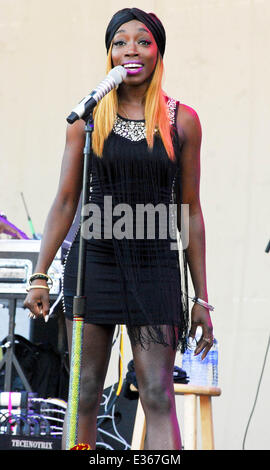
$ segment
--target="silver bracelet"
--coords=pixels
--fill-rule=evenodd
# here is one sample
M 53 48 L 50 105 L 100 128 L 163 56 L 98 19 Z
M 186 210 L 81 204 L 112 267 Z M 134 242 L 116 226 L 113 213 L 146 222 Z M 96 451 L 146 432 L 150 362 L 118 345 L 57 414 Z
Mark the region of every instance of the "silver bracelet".
M 199 298 L 195 296 L 195 297 L 192 298 L 190 297 L 194 303 L 197 303 L 206 308 L 212 311 L 214 310 L 214 307 L 207 302 L 202 299 Z

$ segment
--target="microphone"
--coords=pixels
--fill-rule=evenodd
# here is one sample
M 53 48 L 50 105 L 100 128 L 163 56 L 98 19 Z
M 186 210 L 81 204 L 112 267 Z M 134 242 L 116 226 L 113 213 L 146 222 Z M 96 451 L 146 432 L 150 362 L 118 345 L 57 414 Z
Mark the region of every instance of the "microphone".
M 84 98 L 79 103 L 72 111 L 70 115 L 66 119 L 68 123 L 73 124 L 77 120 L 83 117 L 91 111 L 102 98 L 114 88 L 118 86 L 125 79 L 127 75 L 127 70 L 122 66 L 120 65 L 115 67 L 111 70 L 103 81 L 97 86 L 95 90 Z

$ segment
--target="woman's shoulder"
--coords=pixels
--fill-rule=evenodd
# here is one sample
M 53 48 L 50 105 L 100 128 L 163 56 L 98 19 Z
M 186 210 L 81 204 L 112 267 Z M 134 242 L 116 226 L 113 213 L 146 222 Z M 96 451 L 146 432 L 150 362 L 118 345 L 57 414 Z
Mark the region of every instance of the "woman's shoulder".
M 179 101 L 178 100 L 179 105 L 178 106 L 178 112 L 177 119 L 183 118 L 181 119 L 183 120 L 188 120 L 195 121 L 199 119 L 198 113 L 197 112 L 194 108 Z
M 178 99 L 167 95 L 168 94 L 164 93 L 165 98 L 169 111 L 174 111 L 176 115 L 176 120 L 183 122 L 184 121 L 195 121 L 199 119 L 197 113 L 194 108 L 183 103 Z
M 197 111 L 192 107 L 177 100 L 176 101 L 178 104 L 177 108 L 176 123 L 178 133 L 181 140 L 186 140 L 187 136 L 194 135 L 201 135 L 201 125 L 199 117 Z
M 67 123 L 66 128 L 67 135 L 71 137 L 71 138 L 75 138 L 79 139 L 84 135 L 85 131 L 85 121 L 82 119 L 78 119 L 72 124 Z

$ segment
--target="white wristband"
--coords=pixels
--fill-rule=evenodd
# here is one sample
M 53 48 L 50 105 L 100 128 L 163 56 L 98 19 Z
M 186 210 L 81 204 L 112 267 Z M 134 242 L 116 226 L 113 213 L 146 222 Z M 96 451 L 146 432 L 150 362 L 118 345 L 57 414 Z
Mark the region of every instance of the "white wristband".
M 199 297 L 196 297 L 192 298 L 192 300 L 194 303 L 197 303 L 208 309 L 212 311 L 214 310 L 214 307 L 207 302 L 202 299 L 198 298 Z

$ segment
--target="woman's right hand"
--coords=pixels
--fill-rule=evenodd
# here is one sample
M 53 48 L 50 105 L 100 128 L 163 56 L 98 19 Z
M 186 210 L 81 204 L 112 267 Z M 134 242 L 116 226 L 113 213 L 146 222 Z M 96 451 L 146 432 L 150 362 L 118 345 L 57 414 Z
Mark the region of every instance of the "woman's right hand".
M 50 308 L 49 293 L 49 289 L 37 288 L 33 288 L 35 289 L 30 289 L 23 303 L 23 307 L 30 310 L 30 311 L 33 316 L 32 318 L 37 318 L 43 316 L 45 321 L 47 321 L 49 317 L 48 318 Z M 32 282 L 31 286 L 38 285 L 42 285 L 47 286 L 47 282 L 45 280 L 37 279 Z

